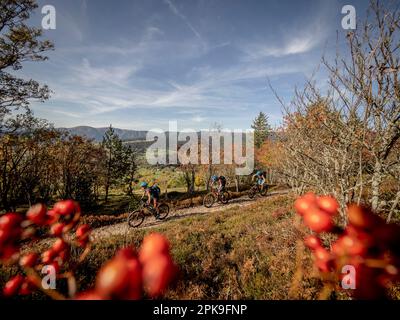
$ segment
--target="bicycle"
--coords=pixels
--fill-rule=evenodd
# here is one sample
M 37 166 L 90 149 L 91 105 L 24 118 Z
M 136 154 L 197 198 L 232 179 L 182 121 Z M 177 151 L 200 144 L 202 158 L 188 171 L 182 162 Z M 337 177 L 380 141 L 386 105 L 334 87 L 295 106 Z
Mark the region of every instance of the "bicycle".
M 256 194 L 260 194 L 262 196 L 266 196 L 268 192 L 268 185 L 264 184 L 263 188 L 261 190 L 260 185 L 256 184 L 254 184 L 250 189 L 248 195 L 250 199 L 252 199 L 254 198 Z
M 144 221 L 147 216 L 151 216 L 152 215 L 159 219 L 159 220 L 163 220 L 168 216 L 170 208 L 169 208 L 168 204 L 164 203 L 159 204 L 158 209 L 157 211 L 152 205 L 148 205 L 147 202 L 142 200 L 142 201 L 138 209 L 128 214 L 128 219 L 127 219 L 129 227 L 139 227 Z
M 228 203 L 229 199 L 229 194 L 228 192 L 223 190 L 224 191 L 218 192 L 217 190 L 213 190 L 205 196 L 203 200 L 203 204 L 206 208 L 210 208 L 214 203 L 218 201 L 224 204 Z

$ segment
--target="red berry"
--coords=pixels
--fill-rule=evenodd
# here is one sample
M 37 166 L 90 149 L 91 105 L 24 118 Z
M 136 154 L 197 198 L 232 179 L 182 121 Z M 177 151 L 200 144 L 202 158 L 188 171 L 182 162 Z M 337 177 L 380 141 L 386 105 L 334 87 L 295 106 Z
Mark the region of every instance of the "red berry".
M 324 248 L 323 247 L 319 247 L 314 250 L 314 256 L 316 259 L 316 266 L 323 272 L 328 272 L 330 269 L 330 264 L 331 256 L 329 252 Z
M 120 257 L 126 259 L 132 259 L 137 257 L 137 255 L 134 249 L 130 247 L 126 247 L 121 249 L 117 252 L 115 257 L 118 258 Z
M 312 235 L 308 235 L 304 240 L 305 245 L 309 248 L 311 249 L 315 249 L 321 247 L 321 241 L 319 237 Z
M 339 207 L 339 205 L 336 199 L 330 196 L 321 196 L 317 198 L 317 204 L 320 209 L 332 215 L 333 215 L 337 214 Z
M 37 262 L 38 258 L 38 255 L 35 253 L 28 253 L 20 258 L 19 263 L 20 266 L 24 268 L 31 268 L 35 266 Z
M 161 254 L 169 254 L 169 242 L 167 238 L 163 235 L 158 233 L 153 233 L 144 237 L 144 239 L 139 252 L 139 259 L 142 264 L 145 263 L 149 259 L 156 255 Z
M 3 289 L 3 294 L 5 297 L 9 297 L 13 296 L 18 293 L 19 290 L 24 280 L 23 276 L 19 275 L 17 275 L 8 281 L 5 285 Z
M 77 228 L 76 233 L 77 238 L 82 239 L 88 236 L 88 235 L 91 230 L 90 226 L 86 224 L 82 225 L 81 225 Z
M 357 205 L 355 204 L 350 204 L 347 211 L 349 223 L 355 227 L 361 229 L 369 229 L 375 227 L 379 225 L 384 224 L 384 222 L 381 218 L 374 214 L 368 209 Z
M 344 235 L 340 240 L 342 242 L 342 246 L 345 252 L 350 255 L 363 255 L 367 252 L 368 248 L 367 246 L 363 244 L 364 243 L 357 238 L 348 235 Z
M 5 231 L 5 230 L 0 229 L 0 246 L 2 246 L 2 244 L 9 240 L 10 236 L 10 233 Z
M 80 239 L 76 242 L 78 242 L 78 246 L 82 247 L 80 248 L 85 248 L 88 244 L 89 243 L 89 239 L 87 238 L 83 238 L 85 239 Z
M 78 300 L 104 300 L 104 299 L 97 291 L 93 290 L 88 290 L 90 291 L 85 291 L 81 293 L 80 293 L 73 299 Z
M 139 261 L 135 258 L 132 258 L 128 260 L 127 264 L 128 272 L 129 270 L 128 289 L 125 298 L 131 300 L 137 300 L 141 298 L 142 292 L 142 267 Z
M 335 241 L 335 242 L 332 243 L 331 248 L 331 252 L 336 256 L 342 256 L 346 255 L 346 252 L 343 243 L 342 238 L 340 238 Z
M 27 215 L 27 218 L 32 222 L 38 225 L 41 225 L 45 223 L 46 221 L 46 217 L 47 209 L 45 205 L 43 204 L 38 204 L 31 206 L 26 215 Z
M 107 297 L 111 297 L 120 296 L 126 289 L 128 285 L 129 277 L 129 270 L 125 259 L 118 258 L 114 258 L 106 263 L 100 270 L 97 276 L 95 289 L 102 296 Z
M 296 200 L 294 205 L 295 209 L 299 215 L 303 215 L 307 212 L 312 208 L 315 207 L 315 203 L 316 199 L 315 195 L 313 193 L 309 193 L 301 197 Z
M 27 281 L 24 281 L 21 286 L 19 290 L 18 294 L 23 296 L 25 295 L 29 295 L 33 292 L 33 288 L 31 284 Z
M 52 249 L 55 253 L 59 253 L 63 251 L 64 251 L 69 248 L 69 246 L 63 239 L 59 238 L 54 242 Z
M 0 260 L 4 260 L 7 261 L 16 259 L 18 256 L 19 251 L 19 247 L 15 246 L 14 244 L 10 244 L 10 245 L 3 246 L 0 251 Z
M 60 216 L 55 210 L 51 209 L 52 210 L 47 211 L 46 216 L 46 223 L 47 225 L 51 225 L 57 222 L 58 221 Z
M 61 236 L 63 232 L 63 230 L 65 226 L 63 223 L 56 223 L 52 225 L 50 229 L 50 234 L 57 237 Z
M 60 264 L 57 260 L 53 260 L 55 261 L 52 261 L 49 265 L 53 267 L 56 273 L 59 273 L 61 266 L 61 262 Z
M 42 261 L 44 264 L 48 264 L 51 263 L 56 256 L 57 254 L 54 250 L 50 249 L 42 253 Z
M 20 214 L 14 213 L 8 213 L 0 217 L 0 229 L 4 230 L 5 231 L 11 231 L 17 227 L 20 227 L 20 225 L 23 220 L 22 216 Z
M 167 288 L 174 276 L 175 271 L 175 267 L 170 257 L 164 254 L 160 254 L 150 258 L 146 263 L 143 268 L 143 278 L 144 286 L 145 290 L 150 297 L 156 297 L 162 294 Z
M 316 208 L 312 208 L 311 210 L 307 211 L 304 215 L 304 221 L 305 225 L 309 227 L 312 230 L 318 233 L 323 232 L 329 231 L 332 229 L 333 225 L 332 219 L 330 215 L 327 213 Z
M 75 202 L 72 200 L 63 200 L 58 202 L 54 205 L 53 210 L 60 215 L 68 215 L 73 214 L 76 208 Z

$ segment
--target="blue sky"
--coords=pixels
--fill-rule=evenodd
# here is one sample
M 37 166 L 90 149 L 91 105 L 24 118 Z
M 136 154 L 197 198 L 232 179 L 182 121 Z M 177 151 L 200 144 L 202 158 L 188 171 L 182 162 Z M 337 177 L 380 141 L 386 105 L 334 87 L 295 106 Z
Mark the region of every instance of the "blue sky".
M 26 63 L 22 72 L 25 77 L 31 77 L 49 85 L 53 92 L 51 99 L 43 103 L 32 103 L 36 116 L 47 119 L 58 127 L 84 125 L 102 127 L 111 124 L 115 127 L 130 129 L 168 128 L 168 120 L 177 120 L 179 129 L 188 128 L 199 129 L 208 128 L 216 122 L 230 129 L 248 129 L 253 119 L 260 110 L 268 115 L 273 126 L 279 125 L 282 115 L 280 106 L 267 85 L 267 77 L 279 94 L 287 101 L 291 99 L 295 86 L 301 86 L 317 67 L 323 53 L 329 56 L 335 51 L 336 32 L 343 36 L 345 32 L 341 27 L 341 7 L 347 3 L 355 6 L 359 17 L 364 14 L 368 1 L 247 1 L 241 0 L 185 1 L 179 0 L 114 1 L 92 0 L 50 1 L 39 1 L 40 7 L 46 4 L 54 4 L 57 14 L 57 29 L 44 31 L 44 35 L 55 43 L 56 50 L 48 54 L 50 60 L 40 63 Z M 32 19 L 32 24 L 39 26 L 42 16 L 39 9 Z M 321 87 L 327 81 L 322 72 L 316 76 Z

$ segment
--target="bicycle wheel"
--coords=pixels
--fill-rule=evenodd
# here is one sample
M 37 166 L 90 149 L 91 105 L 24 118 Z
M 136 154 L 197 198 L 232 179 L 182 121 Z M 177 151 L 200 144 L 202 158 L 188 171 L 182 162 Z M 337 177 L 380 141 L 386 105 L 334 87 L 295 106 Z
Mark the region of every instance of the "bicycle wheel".
M 229 195 L 228 193 L 224 191 L 225 192 L 222 192 L 220 196 L 220 200 L 222 204 L 227 204 L 229 200 Z
M 248 195 L 250 199 L 253 199 L 256 193 L 255 187 L 252 187 L 249 191 Z
M 262 196 L 266 196 L 268 192 L 268 187 L 266 184 L 261 191 L 260 189 L 260 193 Z
M 144 213 L 140 210 L 135 210 L 137 211 L 131 212 L 128 216 L 128 225 L 131 227 L 137 227 L 141 225 L 145 219 L 145 217 Z
M 163 203 L 159 205 L 158 209 L 159 215 L 159 219 L 163 220 L 164 219 L 168 216 L 169 212 L 169 206 L 167 204 Z
M 209 208 L 214 204 L 215 200 L 215 196 L 211 193 L 210 193 L 206 195 L 203 200 L 203 205 L 207 208 Z

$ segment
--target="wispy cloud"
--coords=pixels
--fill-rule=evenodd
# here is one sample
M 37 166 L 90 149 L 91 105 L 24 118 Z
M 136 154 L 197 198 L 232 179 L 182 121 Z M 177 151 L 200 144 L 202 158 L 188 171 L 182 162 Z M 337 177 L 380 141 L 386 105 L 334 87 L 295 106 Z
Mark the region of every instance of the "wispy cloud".
M 187 17 L 178 10 L 171 0 L 164 0 L 164 1 L 169 7 L 172 12 L 178 17 L 183 20 L 183 21 L 193 33 L 200 41 L 203 45 L 204 46 L 206 46 L 206 44 L 199 32 L 197 31 Z
M 267 76 L 289 96 L 293 87 L 311 73 L 319 59 L 317 51 L 326 38 L 329 27 L 323 23 L 328 10 L 321 7 L 310 13 L 311 18 L 303 20 L 294 15 L 281 23 L 275 12 L 269 15 L 254 11 L 255 24 L 247 24 L 246 10 L 252 11 L 252 5 L 245 3 L 236 5 L 227 13 L 216 6 L 205 3 L 196 3 L 198 11 L 192 10 L 187 2 L 181 7 L 173 0 L 165 0 L 162 6 L 152 2 L 137 3 L 131 20 L 122 20 L 120 16 L 130 17 L 132 6 L 131 1 L 121 1 L 121 5 L 108 15 L 109 19 L 100 32 L 97 19 L 107 16 L 86 0 L 72 4 L 60 1 L 60 24 L 58 45 L 44 68 L 26 75 L 49 85 L 55 93 L 45 107 L 40 106 L 45 118 L 56 121 L 57 126 L 84 124 L 102 126 L 111 123 L 131 129 L 160 126 L 175 117 L 192 126 L 207 126 L 208 120 L 223 121 L 229 126 L 246 126 L 257 111 L 268 106 L 270 119 L 277 120 L 280 116 L 279 106 L 266 88 Z M 279 24 L 274 34 L 264 32 L 274 24 Z M 106 8 L 105 0 L 99 7 Z M 65 26 L 71 26 L 70 30 L 64 30 Z M 74 9 L 67 11 L 68 5 Z M 216 15 L 222 19 L 214 19 Z
M 239 49 L 247 54 L 244 58 L 245 61 L 252 60 L 257 60 L 265 58 L 279 58 L 287 56 L 307 53 L 316 48 L 321 48 L 321 46 L 326 40 L 330 32 L 330 26 L 327 22 L 332 15 L 333 7 L 332 2 L 320 4 L 318 7 L 311 17 L 310 17 L 302 23 L 300 29 L 298 24 L 291 25 L 287 24 L 283 25 L 281 30 L 282 34 L 281 37 L 274 39 L 274 41 L 270 41 L 270 39 L 258 39 L 258 41 L 252 42 L 242 42 Z
M 281 46 L 260 44 L 260 43 L 246 45 L 244 49 L 248 54 L 245 58 L 245 60 L 259 59 L 263 58 L 272 57 L 283 57 L 288 55 L 292 55 L 306 53 L 315 48 L 320 42 L 320 38 L 309 34 L 302 36 L 297 36 L 292 38 L 288 40 Z
M 124 87 L 128 84 L 128 80 L 134 73 L 140 69 L 140 66 L 135 65 L 113 66 L 93 67 L 88 58 L 84 58 L 81 64 L 76 67 L 72 67 L 73 74 L 82 86 L 87 87 L 95 87 L 102 84 L 105 85 L 112 85 L 118 87 Z
M 257 104 L 248 100 L 248 96 L 254 92 L 254 88 L 244 87 L 239 84 L 244 81 L 253 81 L 259 79 L 266 81 L 267 77 L 271 77 L 289 74 L 304 73 L 311 67 L 306 64 L 295 63 L 283 65 L 268 65 L 257 63 L 243 63 L 227 68 L 204 67 L 189 71 L 192 83 L 188 84 L 183 81 L 173 80 L 163 81 L 169 85 L 162 88 L 154 88 L 154 79 L 141 79 L 142 87 L 135 87 L 131 81 L 137 79 L 137 72 L 141 70 L 142 66 L 133 64 L 129 62 L 121 63 L 114 66 L 93 66 L 88 58 L 84 58 L 81 63 L 70 68 L 68 73 L 64 75 L 63 82 L 51 86 L 55 93 L 53 100 L 61 102 L 65 101 L 83 106 L 78 110 L 67 112 L 76 118 L 79 113 L 84 117 L 102 114 L 110 114 L 118 110 L 134 110 L 159 108 L 169 110 L 176 110 L 181 109 L 189 114 L 192 113 L 191 121 L 197 123 L 204 122 L 207 118 L 199 115 L 199 111 L 208 112 L 219 110 L 225 111 L 228 107 L 230 111 L 239 110 L 245 105 L 249 106 Z

